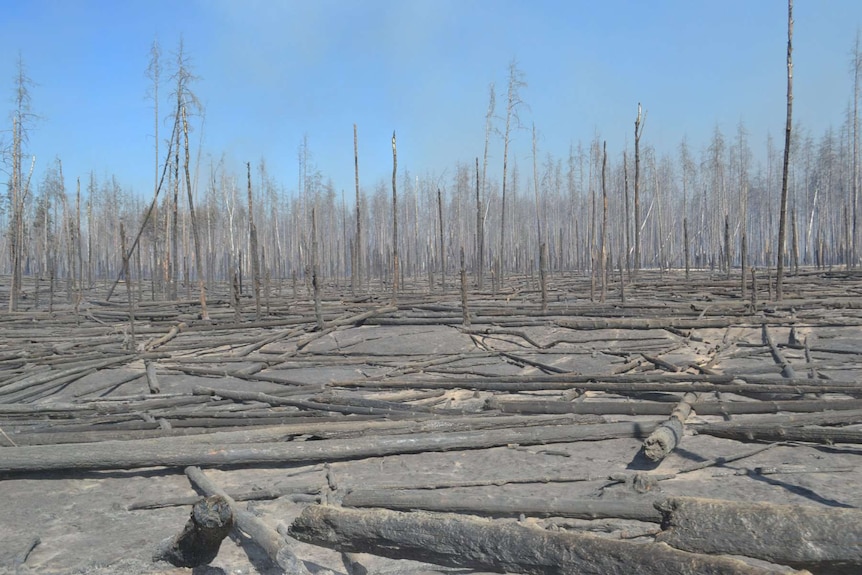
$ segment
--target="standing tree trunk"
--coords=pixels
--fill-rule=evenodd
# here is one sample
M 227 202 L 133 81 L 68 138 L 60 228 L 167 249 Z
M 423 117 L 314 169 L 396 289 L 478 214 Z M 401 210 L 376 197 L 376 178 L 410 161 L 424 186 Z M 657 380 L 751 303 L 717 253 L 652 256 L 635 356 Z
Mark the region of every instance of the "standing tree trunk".
M 392 199 L 393 221 L 393 246 L 392 250 L 393 258 L 392 302 L 396 303 L 399 289 L 399 257 L 398 253 L 397 196 L 396 184 L 397 168 L 396 134 L 393 130 L 392 143 L 393 162 L 392 185 Z
M 438 215 L 439 229 L 439 245 L 441 273 L 441 284 L 443 292 L 445 293 L 446 287 L 446 256 L 444 238 L 444 224 L 443 219 L 442 196 L 441 191 L 438 187 L 437 194 Z
M 180 126 L 181 90 L 178 90 L 177 114 L 175 119 L 174 132 L 177 145 L 174 152 L 174 182 L 173 199 L 171 207 L 172 213 L 171 226 L 170 287 L 170 296 L 172 301 L 178 300 L 178 267 L 179 263 L 178 252 L 178 209 L 179 187 L 179 134 Z
M 601 277 L 601 286 L 600 301 L 605 303 L 607 295 L 608 272 L 607 267 L 608 260 L 607 241 L 608 236 L 607 232 L 608 222 L 608 197 L 606 185 L 607 155 L 606 140 L 603 143 L 603 154 L 601 179 L 602 191 L 603 209 L 601 235 L 600 269 Z
M 247 162 L 247 182 L 248 200 L 249 222 L 249 245 L 252 274 L 252 279 L 255 302 L 255 314 L 256 320 L 260 320 L 261 316 L 261 308 L 260 295 L 261 287 L 260 268 L 258 256 L 258 245 L 257 232 L 254 220 L 253 207 L 253 198 L 250 167 L 250 162 Z
M 320 332 L 324 329 L 324 323 L 321 308 L 321 297 L 320 290 L 319 267 L 318 243 L 317 224 L 317 219 L 316 208 L 312 207 L 312 277 L 312 283 L 314 303 L 314 310 L 317 324 L 317 328 Z
M 640 140 L 643 129 L 643 123 L 645 119 L 642 114 L 641 104 L 638 102 L 638 111 L 635 123 L 635 138 L 634 142 L 635 148 L 635 163 L 634 186 L 634 230 L 635 234 L 634 255 L 634 270 L 636 275 L 641 266 L 640 235 L 640 198 L 639 191 L 640 169 Z
M 781 192 L 779 230 L 777 250 L 778 254 L 777 263 L 776 298 L 780 302 L 783 297 L 783 283 L 785 259 L 785 246 L 787 219 L 788 176 L 791 136 L 792 118 L 792 81 L 793 77 L 792 70 L 792 37 L 793 25 L 792 10 L 793 4 L 792 0 L 788 0 L 788 31 L 787 54 L 787 109 L 785 133 L 785 143 L 783 164 L 782 188 Z
M 623 156 L 624 190 L 625 214 L 625 223 L 624 227 L 625 231 L 625 253 L 626 271 L 630 281 L 631 277 L 631 262 L 630 213 L 630 205 L 628 180 L 627 157 L 626 151 L 624 151 Z
M 859 31 L 857 30 L 853 61 L 854 77 L 854 88 L 853 92 L 854 96 L 853 111 L 852 174 L 852 197 L 853 215 L 852 238 L 852 265 L 856 266 L 858 259 L 859 242 L 858 225 L 858 201 L 859 191 L 858 160 L 858 145 L 859 141 L 858 132 L 859 125 L 858 118 L 858 106 L 860 95 L 860 73 L 862 73 L 862 60 L 860 60 L 860 42 Z
M 476 161 L 476 208 L 477 212 L 476 217 L 477 234 L 476 247 L 476 262 L 477 288 L 481 291 L 483 287 L 484 261 L 484 229 L 482 213 L 482 206 L 480 190 L 479 165 L 479 161 L 477 156 Z
M 20 232 L 22 215 L 21 202 L 22 193 L 21 186 L 21 143 L 19 114 L 15 115 L 13 121 L 12 180 L 11 189 L 12 211 L 12 219 L 9 231 L 10 241 L 12 272 L 8 310 L 12 312 L 17 311 L 19 292 L 21 288 L 21 247 L 22 236 Z
M 359 182 L 358 147 L 357 125 L 354 124 L 354 150 L 355 182 L 356 204 L 355 208 L 356 220 L 356 233 L 355 246 L 353 251 L 354 255 L 354 262 L 355 270 L 353 276 L 354 280 L 352 288 L 355 293 L 357 287 L 362 285 L 362 273 L 363 256 L 361 230 L 360 187 Z
M 189 149 L 188 126 L 186 115 L 186 109 L 183 104 L 181 112 L 183 125 L 185 162 L 184 167 L 186 184 L 195 254 L 195 266 L 200 294 L 201 310 L 201 320 L 209 320 L 206 297 L 206 288 L 204 277 L 197 220 L 194 205 L 191 184 L 189 164 L 190 160 L 189 155 Z
M 726 279 L 729 280 L 731 275 L 731 268 L 732 256 L 730 235 L 729 218 L 728 214 L 725 214 L 724 231 L 724 237 L 725 259 L 724 265 L 726 273 Z

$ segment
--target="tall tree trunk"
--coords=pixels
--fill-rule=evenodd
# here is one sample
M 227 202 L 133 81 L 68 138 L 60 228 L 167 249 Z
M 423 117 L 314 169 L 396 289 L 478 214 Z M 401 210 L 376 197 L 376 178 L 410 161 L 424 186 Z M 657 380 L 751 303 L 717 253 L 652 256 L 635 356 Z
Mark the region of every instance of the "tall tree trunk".
M 608 197 L 606 183 L 607 157 L 606 140 L 603 144 L 603 153 L 601 178 L 603 207 L 601 237 L 600 267 L 601 279 L 601 288 L 600 301 L 605 303 L 607 295 L 607 287 L 608 275 L 607 266 L 608 254 L 607 250 L 608 204 Z
M 205 320 L 209 320 L 207 308 L 205 279 L 204 277 L 197 220 L 194 206 L 190 175 L 189 162 L 189 149 L 188 126 L 186 115 L 186 109 L 184 104 L 181 109 L 184 138 L 184 147 L 185 159 L 184 168 L 188 200 L 195 254 L 195 266 L 200 294 L 201 310 L 201 319 Z
M 392 185 L 392 203 L 393 225 L 393 238 L 392 251 L 393 259 L 392 300 L 394 304 L 397 300 L 399 285 L 399 270 L 398 239 L 397 191 L 396 187 L 397 169 L 397 159 L 396 134 L 393 130 L 392 143 L 393 162 Z
M 352 287 L 354 291 L 361 285 L 362 281 L 363 253 L 361 227 L 361 213 L 358 154 L 358 144 L 357 125 L 354 123 L 354 153 L 355 183 L 356 203 L 355 207 L 356 225 L 356 236 L 354 246 L 354 259 L 355 273 L 353 274 L 354 280 Z
M 171 300 L 178 300 L 178 295 L 177 291 L 178 285 L 178 268 L 179 264 L 178 251 L 178 209 L 179 187 L 179 145 L 176 145 L 174 152 L 174 182 L 173 197 L 171 207 L 172 213 L 170 235 L 171 239 L 170 260 L 170 296 Z M 179 117 L 181 105 L 180 93 L 178 90 L 177 116 L 174 127 L 175 139 L 179 143 L 180 117 Z
M 484 265 L 484 236 L 483 213 L 480 188 L 479 165 L 479 161 L 477 156 L 476 161 L 476 225 L 477 229 L 476 252 L 476 262 L 477 288 L 481 291 L 483 287 Z
M 640 197 L 639 193 L 640 171 L 640 140 L 643 129 L 643 119 L 641 104 L 638 102 L 638 111 L 635 123 L 635 138 L 634 142 L 635 148 L 634 200 L 634 230 L 635 234 L 634 257 L 634 268 L 636 274 L 641 266 L 640 218 Z
M 446 289 L 446 258 L 445 245 L 444 226 L 442 200 L 442 194 L 440 189 L 438 187 L 437 192 L 438 222 L 439 222 L 439 257 L 441 269 L 441 285 L 444 293 Z
M 247 184 L 248 200 L 249 222 L 249 245 L 252 273 L 252 279 L 255 302 L 255 314 L 256 320 L 260 320 L 261 316 L 261 307 L 260 296 L 261 286 L 260 267 L 259 263 L 257 230 L 254 222 L 253 199 L 250 165 L 247 161 Z
M 8 307 L 9 312 L 17 311 L 19 294 L 21 287 L 21 268 L 22 236 L 20 232 L 22 215 L 21 202 L 22 193 L 21 186 L 21 148 L 20 121 L 17 113 L 13 119 L 12 182 L 11 188 L 12 210 L 12 219 L 9 231 L 12 269 L 12 273 Z
M 785 133 L 785 145 L 784 152 L 779 228 L 777 252 L 778 252 L 777 267 L 776 300 L 781 301 L 783 297 L 783 283 L 785 259 L 785 245 L 787 220 L 788 178 L 792 121 L 792 81 L 793 77 L 792 70 L 792 39 L 793 23 L 792 12 L 793 4 L 792 0 L 788 0 L 788 31 L 787 54 L 787 109 Z
M 632 268 L 631 263 L 631 240 L 630 236 L 631 228 L 629 186 L 627 162 L 627 155 L 625 150 L 623 156 L 624 190 L 625 214 L 625 222 L 624 226 L 625 234 L 625 253 L 626 271 L 630 281 Z

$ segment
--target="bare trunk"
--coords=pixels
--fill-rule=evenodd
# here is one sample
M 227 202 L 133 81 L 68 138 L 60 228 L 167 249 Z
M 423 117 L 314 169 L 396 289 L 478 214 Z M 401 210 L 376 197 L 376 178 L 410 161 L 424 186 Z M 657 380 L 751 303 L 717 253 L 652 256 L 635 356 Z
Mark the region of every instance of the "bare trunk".
M 392 298 L 393 303 L 397 300 L 399 288 L 399 257 L 398 253 L 397 196 L 396 182 L 397 170 L 397 158 L 396 135 L 393 130 L 392 143 L 393 162 L 392 183 L 392 202 L 393 224 L 393 236 L 392 251 L 393 259 Z
M 354 281 L 352 287 L 354 291 L 361 285 L 362 281 L 363 251 L 362 246 L 360 196 L 359 174 L 358 153 L 358 142 L 357 127 L 354 123 L 354 153 L 355 183 L 356 203 L 355 207 L 356 225 L 356 236 L 354 248 L 354 262 L 355 270 L 353 275 Z
M 783 283 L 785 259 L 785 247 L 787 216 L 787 198 L 788 176 L 791 136 L 792 120 L 792 81 L 793 77 L 792 70 L 792 37 L 793 25 L 792 10 L 793 4 L 792 0 L 788 0 L 788 31 L 787 54 L 787 109 L 785 133 L 785 143 L 783 165 L 782 188 L 781 193 L 779 229 L 777 251 L 777 268 L 776 299 L 780 302 L 783 298 Z
M 197 220 L 194 206 L 189 167 L 189 150 L 188 127 L 186 116 L 186 109 L 184 105 L 181 110 L 183 127 L 185 160 L 184 168 L 188 200 L 195 254 L 195 266 L 200 294 L 201 312 L 201 319 L 208 320 L 209 316 L 207 311 L 206 290 L 203 269 Z
M 607 265 L 608 255 L 607 248 L 608 208 L 608 197 L 606 185 L 607 153 L 606 140 L 603 144 L 603 153 L 601 178 L 603 209 L 601 235 L 600 271 L 601 275 L 601 290 L 600 301 L 605 302 L 607 295 L 607 288 L 608 276 Z

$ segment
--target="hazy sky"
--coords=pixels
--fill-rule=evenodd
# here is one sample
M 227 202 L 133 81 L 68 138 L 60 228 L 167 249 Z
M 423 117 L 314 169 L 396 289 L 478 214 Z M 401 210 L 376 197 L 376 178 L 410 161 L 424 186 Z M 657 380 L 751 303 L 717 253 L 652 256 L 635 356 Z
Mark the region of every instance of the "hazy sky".
M 391 133 L 398 132 L 399 168 L 418 174 L 452 175 L 456 162 L 471 162 L 482 154 L 489 82 L 496 82 L 498 115 L 504 112 L 507 63 L 516 58 L 528 84 L 521 96 L 529 106 L 520 116 L 525 126 L 537 125 L 539 153 L 566 157 L 570 143 L 589 142 L 598 132 L 615 155 L 630 143 L 638 101 L 648 113 L 643 141 L 673 154 L 684 135 L 696 150 L 707 142 L 717 124 L 730 137 L 744 120 L 756 154 L 764 147 L 767 131 L 781 142 L 785 113 L 786 2 L 782 0 L 615 0 L 599 1 L 409 0 L 389 1 L 169 0 L 0 0 L 0 119 L 11 128 L 15 69 L 19 50 L 32 80 L 32 109 L 41 117 L 31 130 L 29 152 L 37 157 L 36 180 L 55 157 L 62 158 L 68 187 L 76 176 L 116 174 L 121 184 L 149 197 L 153 184 L 153 115 L 146 70 L 153 39 L 159 39 L 167 65 L 181 36 L 198 80 L 193 87 L 205 107 L 205 125 L 195 119 L 194 147 L 203 135 L 203 161 L 224 156 L 232 170 L 265 157 L 273 176 L 290 190 L 297 186 L 297 147 L 306 133 L 315 165 L 351 198 L 353 189 L 353 123 L 359 124 L 360 177 L 366 190 L 391 174 Z M 818 138 L 828 126 L 839 127 L 851 96 L 850 56 L 862 18 L 860 0 L 797 0 L 794 12 L 794 117 Z M 526 170 L 530 161 L 530 132 L 516 132 L 513 152 Z M 499 179 L 503 149 L 497 136 L 491 150 L 491 173 Z M 166 137 L 171 124 L 164 119 L 159 138 Z M 165 99 L 162 116 L 170 113 Z

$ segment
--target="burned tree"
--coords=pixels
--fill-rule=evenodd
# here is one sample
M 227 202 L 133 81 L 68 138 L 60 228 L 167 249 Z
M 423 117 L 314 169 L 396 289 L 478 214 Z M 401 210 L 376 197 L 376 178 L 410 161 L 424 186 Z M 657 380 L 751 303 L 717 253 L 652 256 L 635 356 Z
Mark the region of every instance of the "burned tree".
M 783 283 L 785 259 L 785 242 L 786 238 L 788 193 L 787 193 L 792 121 L 792 82 L 793 78 L 792 69 L 792 36 L 793 26 L 792 9 L 793 5 L 792 0 L 788 0 L 788 31 L 787 54 L 787 108 L 785 132 L 785 141 L 780 208 L 780 214 L 777 253 L 778 253 L 777 262 L 776 299 L 780 301 L 783 297 Z

